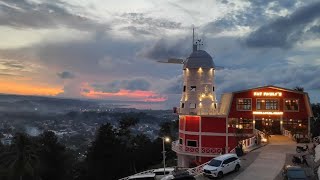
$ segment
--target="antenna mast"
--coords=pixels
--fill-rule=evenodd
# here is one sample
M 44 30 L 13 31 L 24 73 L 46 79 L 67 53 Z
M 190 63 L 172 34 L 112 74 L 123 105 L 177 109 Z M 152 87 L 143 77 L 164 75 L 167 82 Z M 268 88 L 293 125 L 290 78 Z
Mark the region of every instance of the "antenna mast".
M 193 29 L 193 37 L 192 42 L 193 52 L 197 51 L 197 44 L 195 44 L 194 39 L 194 26 Z

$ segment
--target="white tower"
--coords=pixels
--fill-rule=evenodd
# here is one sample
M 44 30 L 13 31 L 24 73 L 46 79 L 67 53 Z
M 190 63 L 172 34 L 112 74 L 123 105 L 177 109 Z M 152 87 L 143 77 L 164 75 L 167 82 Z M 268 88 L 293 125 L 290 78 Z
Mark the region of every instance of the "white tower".
M 197 44 L 193 44 L 193 51 L 184 63 L 183 70 L 183 88 L 182 97 L 180 103 L 180 109 L 179 114 L 202 115 L 214 115 L 218 113 L 217 108 L 217 101 L 216 99 L 214 82 L 215 66 L 211 56 L 207 52 L 203 50 L 198 50 Z
M 194 41 L 194 29 L 193 32 L 192 49 L 193 51 L 186 60 L 173 58 L 169 59 L 166 61 L 158 61 L 162 63 L 183 64 L 183 88 L 182 97 L 180 101 L 180 106 L 178 112 L 181 115 L 218 115 L 218 103 L 216 99 L 215 91 L 214 78 L 216 67 L 211 56 L 205 51 L 198 48 L 202 44 L 201 40 Z

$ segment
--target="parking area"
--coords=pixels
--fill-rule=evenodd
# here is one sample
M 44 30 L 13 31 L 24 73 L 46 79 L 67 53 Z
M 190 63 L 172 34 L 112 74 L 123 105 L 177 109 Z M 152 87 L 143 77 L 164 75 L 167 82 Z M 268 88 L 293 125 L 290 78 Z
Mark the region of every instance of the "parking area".
M 258 149 L 252 152 L 248 153 L 240 158 L 241 160 L 242 166 L 238 172 L 233 172 L 228 174 L 223 177 L 224 180 L 231 180 L 233 179 L 241 173 L 249 166 L 253 163 L 256 158 L 257 158 L 261 151 L 261 149 Z M 209 179 L 209 178 L 202 176 L 204 175 L 200 175 L 195 179 L 201 180 L 205 180 Z
M 297 144 L 290 139 L 284 136 L 276 135 L 271 137 L 268 145 L 256 150 L 249 153 L 242 157 L 241 156 L 242 163 L 242 167 L 239 172 L 235 172 L 225 175 L 222 179 L 229 180 L 246 180 L 250 179 L 269 180 L 273 180 L 277 178 L 287 160 L 287 154 L 295 154 L 295 148 Z M 209 178 L 207 178 L 202 175 L 196 178 L 202 180 Z

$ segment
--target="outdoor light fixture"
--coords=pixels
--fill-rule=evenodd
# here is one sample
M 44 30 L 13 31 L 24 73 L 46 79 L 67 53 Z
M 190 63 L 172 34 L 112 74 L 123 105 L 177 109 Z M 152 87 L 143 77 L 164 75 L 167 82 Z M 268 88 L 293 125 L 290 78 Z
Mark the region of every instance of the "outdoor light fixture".
M 165 147 L 165 142 L 170 142 L 170 138 L 168 137 L 162 137 L 163 143 L 163 152 L 162 150 L 163 156 L 163 163 L 164 171 L 163 172 L 165 176 L 165 166 L 166 168 L 165 159 L 166 159 L 165 152 L 166 154 Z

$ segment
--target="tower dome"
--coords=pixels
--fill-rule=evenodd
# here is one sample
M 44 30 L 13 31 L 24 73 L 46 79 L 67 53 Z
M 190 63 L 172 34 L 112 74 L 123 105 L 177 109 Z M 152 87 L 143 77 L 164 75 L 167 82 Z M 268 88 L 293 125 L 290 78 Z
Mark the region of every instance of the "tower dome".
M 215 66 L 212 58 L 206 51 L 202 50 L 196 50 L 195 52 L 194 50 L 186 60 L 184 64 L 183 69 L 190 68 L 215 68 Z

